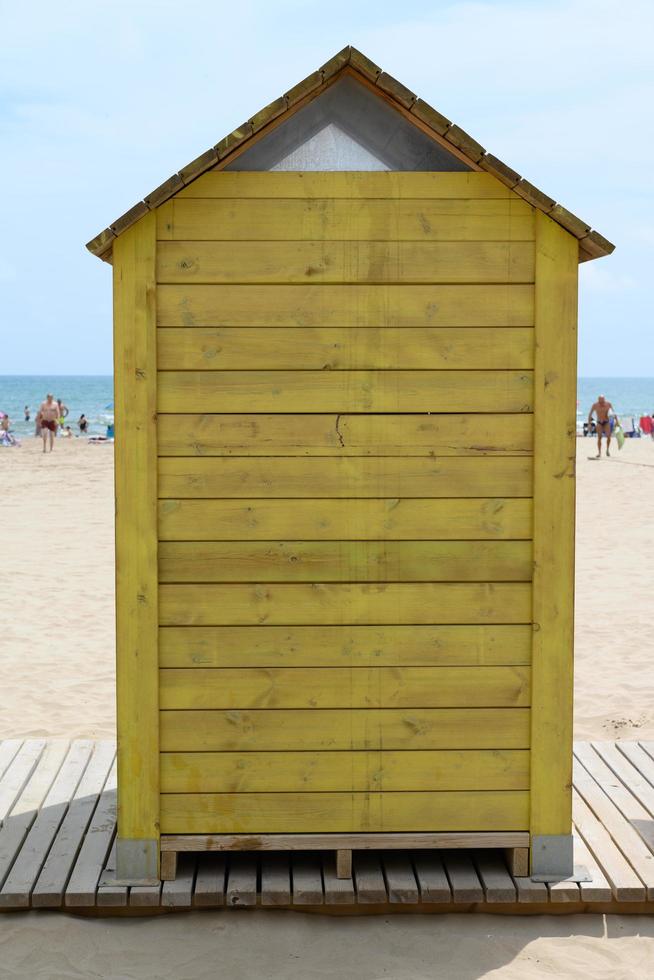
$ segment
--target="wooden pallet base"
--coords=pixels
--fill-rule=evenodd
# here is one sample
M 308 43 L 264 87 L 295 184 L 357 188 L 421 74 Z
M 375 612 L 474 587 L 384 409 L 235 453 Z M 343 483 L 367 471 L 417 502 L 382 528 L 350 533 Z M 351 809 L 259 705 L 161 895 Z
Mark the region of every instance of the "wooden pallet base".
M 521 838 L 469 849 L 470 840 L 433 847 L 433 841 L 415 840 L 413 849 L 398 849 L 400 842 L 377 836 L 366 846 L 344 834 L 302 850 L 268 850 L 260 842 L 257 852 L 223 847 L 217 850 L 182 850 L 179 842 L 164 844 L 164 869 L 178 851 L 176 879 L 133 887 L 116 881 L 116 796 L 115 743 L 84 740 L 11 739 L 0 742 L 0 910 L 56 909 L 80 915 L 150 915 L 183 910 L 252 908 L 289 910 L 338 915 L 409 913 L 482 912 L 501 914 L 654 913 L 654 742 L 578 743 L 575 747 L 574 790 L 574 861 L 588 869 L 588 880 L 542 883 L 523 876 L 525 856 Z M 346 867 L 352 851 L 352 877 L 339 877 Z M 277 835 L 269 846 L 281 847 Z M 308 846 L 308 837 L 295 841 Z
M 354 851 L 460 849 L 504 849 L 512 875 L 527 876 L 529 865 L 529 834 L 524 832 L 468 832 L 462 833 L 441 832 L 431 833 L 269 834 L 215 835 L 164 835 L 161 839 L 161 880 L 174 881 L 177 873 L 177 854 L 190 852 L 333 851 L 336 856 L 336 876 L 340 879 L 352 879 L 352 855 Z

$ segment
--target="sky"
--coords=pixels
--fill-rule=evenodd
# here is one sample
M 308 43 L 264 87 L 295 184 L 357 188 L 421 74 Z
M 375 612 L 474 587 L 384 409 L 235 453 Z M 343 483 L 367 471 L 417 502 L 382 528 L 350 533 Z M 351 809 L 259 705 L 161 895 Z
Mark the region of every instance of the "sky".
M 182 4 L 165 0 L 62 0 L 58 2 L 0 0 L 0 168 L 3 190 L 0 212 L 0 374 L 111 374 L 111 267 L 86 252 L 85 243 L 161 182 L 348 44 L 353 44 L 512 167 L 616 244 L 615 254 L 580 266 L 580 375 L 585 376 L 654 376 L 652 294 L 654 247 L 654 56 L 654 4 L 649 0 L 517 0 L 366 2 L 331 0 L 327 5 L 296 0 L 186 0 Z

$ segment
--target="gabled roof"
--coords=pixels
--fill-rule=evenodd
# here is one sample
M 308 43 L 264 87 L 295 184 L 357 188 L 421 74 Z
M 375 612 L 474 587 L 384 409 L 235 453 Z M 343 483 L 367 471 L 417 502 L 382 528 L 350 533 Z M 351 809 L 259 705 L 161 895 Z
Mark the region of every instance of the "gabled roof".
M 287 92 L 260 110 L 250 119 L 207 150 L 136 204 L 86 245 L 94 255 L 111 262 L 112 241 L 149 211 L 155 209 L 208 170 L 220 169 L 243 150 L 253 138 L 278 125 L 287 115 L 314 98 L 341 73 L 347 71 L 357 76 L 369 86 L 376 87 L 380 95 L 406 115 L 413 117 L 417 125 L 443 146 L 449 149 L 476 171 L 487 171 L 533 206 L 549 216 L 579 240 L 580 262 L 610 254 L 616 247 L 586 223 L 540 190 L 482 147 L 474 138 L 410 91 L 401 83 L 377 66 L 355 48 L 348 46 Z

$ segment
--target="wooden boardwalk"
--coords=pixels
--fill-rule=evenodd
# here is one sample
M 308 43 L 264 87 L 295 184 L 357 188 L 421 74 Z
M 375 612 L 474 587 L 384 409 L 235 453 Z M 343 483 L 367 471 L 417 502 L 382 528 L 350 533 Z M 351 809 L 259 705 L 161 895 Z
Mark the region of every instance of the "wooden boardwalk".
M 336 878 L 333 853 L 253 854 L 182 854 L 176 881 L 148 887 L 125 887 L 112 883 L 115 850 L 116 778 L 114 741 L 11 739 L 0 742 L 0 910 L 55 908 L 74 913 L 139 915 L 195 908 L 257 907 L 321 911 L 326 913 L 487 911 L 501 913 L 654 912 L 654 742 L 581 742 L 574 747 L 575 862 L 586 867 L 590 880 L 545 884 L 510 876 L 501 853 L 492 851 L 366 852 L 355 854 L 353 880 Z

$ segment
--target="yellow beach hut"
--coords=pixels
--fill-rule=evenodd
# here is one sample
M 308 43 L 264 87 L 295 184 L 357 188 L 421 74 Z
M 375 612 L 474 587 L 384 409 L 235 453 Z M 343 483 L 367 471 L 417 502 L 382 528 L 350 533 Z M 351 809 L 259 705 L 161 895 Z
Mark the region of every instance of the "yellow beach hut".
M 132 882 L 174 876 L 176 852 L 197 849 L 333 849 L 345 876 L 353 848 L 501 846 L 519 872 L 555 876 L 572 871 L 571 803 L 577 263 L 611 253 L 613 246 L 352 47 L 348 47 L 165 182 L 89 243 L 90 252 L 113 264 L 115 347 L 118 780 L 117 876 Z

